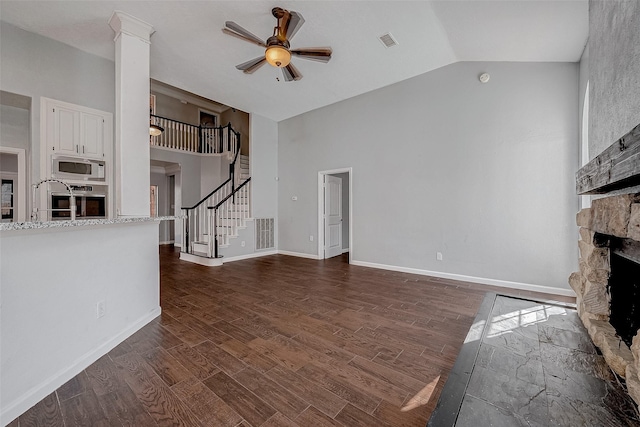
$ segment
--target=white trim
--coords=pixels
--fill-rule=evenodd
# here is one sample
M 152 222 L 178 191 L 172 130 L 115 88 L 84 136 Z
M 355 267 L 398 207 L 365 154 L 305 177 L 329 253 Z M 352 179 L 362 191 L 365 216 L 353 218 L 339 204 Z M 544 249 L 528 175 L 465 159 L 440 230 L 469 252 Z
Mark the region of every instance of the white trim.
M 277 251 L 278 255 L 279 254 L 298 257 L 312 259 L 317 260 L 321 260 L 320 256 L 316 254 L 310 254 L 295 252 L 280 250 Z
M 164 167 L 160 166 L 152 166 L 154 165 L 150 166 L 150 172 L 153 173 L 166 175 L 166 170 Z
M 161 307 L 157 307 L 139 319 L 130 326 L 98 347 L 86 353 L 65 368 L 33 387 L 19 398 L 5 406 L 0 415 L 0 419 L 5 420 L 13 420 L 25 412 L 38 402 L 61 386 L 93 363 L 150 322 L 161 314 Z
M 181 172 L 181 164 L 179 163 L 173 163 L 173 164 L 165 166 L 164 168 L 166 176 L 167 175 L 174 175 L 180 172 Z
M 221 266 L 223 263 L 221 258 L 213 258 L 203 257 L 183 252 L 180 252 L 180 259 L 185 261 L 195 263 L 200 265 L 212 267 L 213 266 Z
M 350 250 L 349 248 L 348 248 L 343 248 L 342 251 L 343 254 L 351 251 Z
M 187 154 L 204 157 L 218 157 L 229 154 L 227 152 L 221 153 L 200 153 L 178 149 L 163 147 L 154 145 L 150 145 L 150 148 L 160 150 L 174 152 L 183 154 Z
M 178 248 L 182 248 L 182 244 L 180 243 L 174 243 L 174 247 Z
M 26 213 L 29 207 L 29 202 L 27 199 L 27 193 L 26 189 L 31 187 L 27 183 L 26 164 L 26 150 L 24 149 L 8 147 L 0 147 L 0 153 L 4 153 L 8 154 L 17 155 L 18 170 L 17 173 L 17 184 L 14 202 L 14 221 L 19 222 L 26 222 L 27 218 Z
M 449 273 L 439 272 L 406 267 L 395 266 L 354 260 L 351 264 L 359 266 L 381 269 L 434 277 L 456 280 L 460 281 L 501 287 L 515 289 L 572 297 L 576 296 L 575 292 L 571 289 L 556 288 L 545 286 L 486 278 Z
M 318 215 L 318 234 L 317 239 L 318 245 L 316 259 L 324 259 L 324 227 L 323 214 L 324 196 L 323 192 L 324 178 L 325 175 L 329 175 L 343 173 L 348 173 L 349 179 L 349 242 L 352 249 L 353 247 L 353 199 L 353 190 L 352 186 L 353 180 L 353 168 L 351 167 L 328 170 L 318 172 L 318 203 L 317 207 Z M 349 264 L 353 263 L 353 251 L 349 250 Z
M 163 245 L 174 244 L 174 240 L 169 240 L 167 241 L 163 241 L 159 242 L 159 245 Z
M 252 253 L 250 254 L 240 255 L 232 257 L 224 257 L 223 259 L 223 263 L 225 263 L 237 261 L 254 258 L 265 256 L 274 255 L 278 254 L 278 250 L 268 250 L 270 251 L 265 251 Z

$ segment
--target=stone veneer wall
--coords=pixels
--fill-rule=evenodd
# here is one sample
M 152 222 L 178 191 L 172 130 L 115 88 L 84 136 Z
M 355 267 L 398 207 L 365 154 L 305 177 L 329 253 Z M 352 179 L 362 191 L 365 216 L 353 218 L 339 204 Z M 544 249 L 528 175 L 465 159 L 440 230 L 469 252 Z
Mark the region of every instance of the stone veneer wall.
M 640 405 L 640 379 L 638 375 L 640 371 L 640 334 L 633 338 L 631 349 L 617 336 L 613 327 L 609 322 L 610 298 L 607 288 L 610 271 L 610 236 L 640 241 L 640 193 L 608 197 L 594 200 L 591 207 L 580 211 L 577 215 L 577 224 L 580 228 L 580 238 L 579 245 L 580 255 L 579 272 L 573 273 L 568 281 L 576 293 L 578 312 L 594 343 L 600 348 L 606 361 L 616 373 L 625 378 L 629 393 L 636 403 Z

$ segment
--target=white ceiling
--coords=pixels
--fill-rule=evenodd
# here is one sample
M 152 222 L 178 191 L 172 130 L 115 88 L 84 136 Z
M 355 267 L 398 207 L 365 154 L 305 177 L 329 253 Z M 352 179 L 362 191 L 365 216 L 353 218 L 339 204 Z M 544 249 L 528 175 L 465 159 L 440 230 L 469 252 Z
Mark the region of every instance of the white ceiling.
M 107 22 L 114 10 L 121 10 L 151 24 L 156 31 L 151 40 L 151 78 L 219 102 L 278 121 L 412 77 L 457 61 L 579 61 L 588 36 L 588 0 L 528 0 L 366 1 L 22 1 L 1 0 L 0 17 L 4 21 L 94 54 L 114 60 L 113 33 Z M 264 39 L 272 34 L 275 21 L 270 11 L 275 5 L 301 13 L 306 21 L 292 41 L 292 48 L 330 46 L 334 49 L 331 61 L 326 64 L 294 58 L 294 63 L 305 77 L 297 82 L 284 82 L 281 71 L 266 65 L 250 76 L 235 69 L 235 65 L 262 55 L 260 47 L 221 33 L 225 21 L 232 20 Z M 377 37 L 390 31 L 400 44 L 387 50 Z

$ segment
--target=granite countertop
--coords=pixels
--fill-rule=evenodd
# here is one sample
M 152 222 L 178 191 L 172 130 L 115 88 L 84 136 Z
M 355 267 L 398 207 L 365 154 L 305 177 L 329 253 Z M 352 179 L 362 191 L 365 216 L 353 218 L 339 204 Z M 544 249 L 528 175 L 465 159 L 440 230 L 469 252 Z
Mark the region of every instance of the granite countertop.
M 73 221 L 67 220 L 52 221 L 32 222 L 22 222 L 0 223 L 0 231 L 22 230 L 75 227 L 102 225 L 117 224 L 134 223 L 156 221 L 175 220 L 182 219 L 182 216 L 161 216 L 159 217 L 123 217 L 112 219 L 97 219 L 77 220 Z

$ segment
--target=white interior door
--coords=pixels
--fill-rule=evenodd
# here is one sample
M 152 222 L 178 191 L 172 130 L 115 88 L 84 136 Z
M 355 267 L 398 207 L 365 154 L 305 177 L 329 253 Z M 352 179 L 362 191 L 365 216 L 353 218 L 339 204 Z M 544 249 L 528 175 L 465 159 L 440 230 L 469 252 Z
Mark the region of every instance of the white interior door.
M 324 196 L 324 258 L 330 258 L 342 254 L 342 179 L 331 175 L 325 175 Z

